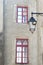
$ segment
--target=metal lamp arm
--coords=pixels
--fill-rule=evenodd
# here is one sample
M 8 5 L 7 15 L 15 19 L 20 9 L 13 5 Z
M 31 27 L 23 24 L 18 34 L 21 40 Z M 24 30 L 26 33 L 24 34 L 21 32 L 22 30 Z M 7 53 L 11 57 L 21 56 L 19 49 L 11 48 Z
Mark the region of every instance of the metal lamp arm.
M 33 14 L 40 15 L 42 15 L 43 13 L 33 12 L 31 14 L 33 17 Z

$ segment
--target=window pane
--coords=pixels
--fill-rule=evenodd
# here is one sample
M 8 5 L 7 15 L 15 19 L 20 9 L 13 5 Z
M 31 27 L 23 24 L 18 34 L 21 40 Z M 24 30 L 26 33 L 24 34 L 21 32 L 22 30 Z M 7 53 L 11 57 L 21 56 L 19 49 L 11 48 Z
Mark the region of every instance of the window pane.
M 22 21 L 23 20 L 18 20 L 18 23 L 21 23 Z
M 27 63 L 27 58 L 23 58 L 23 63 Z
M 27 57 L 27 53 L 23 53 L 23 57 L 27 58 L 25 57 Z
M 22 48 L 21 47 L 17 47 L 17 51 L 22 51 Z
M 22 8 L 18 8 L 18 11 L 22 11 Z
M 26 14 L 24 17 L 23 15 L 23 20 L 26 20 L 27 18 Z
M 23 24 L 25 22 L 26 24 L 27 20 L 27 16 L 23 16 Z
M 27 23 L 27 20 L 23 20 L 23 23 Z
M 18 16 L 18 20 L 21 19 L 22 21 L 22 16 Z
M 22 15 L 22 12 L 18 12 L 18 15 Z
M 21 58 L 17 58 L 17 63 L 21 63 Z
M 27 41 L 25 40 L 23 43 L 23 45 L 27 45 Z
M 21 45 L 22 44 L 21 41 L 18 40 L 17 43 L 17 45 Z
M 23 47 L 23 52 L 26 53 L 27 51 L 27 47 Z
M 23 11 L 27 11 L 27 8 L 23 8 Z
M 23 15 L 27 15 L 27 12 L 23 12 Z
M 17 53 L 17 57 L 20 58 L 21 57 L 21 53 Z

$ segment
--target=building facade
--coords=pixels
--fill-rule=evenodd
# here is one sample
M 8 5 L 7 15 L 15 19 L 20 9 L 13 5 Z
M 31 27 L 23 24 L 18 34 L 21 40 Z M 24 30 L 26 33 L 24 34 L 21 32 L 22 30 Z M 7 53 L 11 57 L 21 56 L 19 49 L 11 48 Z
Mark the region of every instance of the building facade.
M 0 65 L 3 65 L 4 63 L 4 51 L 3 53 L 4 49 L 3 40 L 3 0 L 0 0 Z
M 42 8 L 43 4 L 43 1 L 41 0 L 23 0 L 25 1 L 22 0 L 18 1 L 20 0 L 15 1 L 17 0 L 0 0 L 1 5 L 0 3 L 1 11 L 2 12 L 4 12 L 2 14 L 0 13 L 1 16 L 0 17 L 3 17 L 1 18 L 0 19 L 1 20 L 0 24 L 1 28 L 0 26 L 0 32 L 4 32 L 4 43 L 3 41 L 4 47 L 4 65 L 14 65 L 23 64 L 27 65 L 25 64 L 30 65 L 35 65 L 33 64 L 38 65 L 43 65 L 42 61 L 43 63 L 42 59 L 43 61 L 43 15 L 33 15 L 37 21 L 36 29 L 35 30 L 33 34 L 32 34 L 30 30 L 29 32 L 29 24 L 26 22 L 30 19 L 31 15 L 31 12 L 43 12 L 43 6 Z M 20 51 L 20 53 L 19 55 L 18 51 Z M 27 53 L 27 54 L 27 58 L 25 54 Z M 27 44 L 28 45 L 25 44 L 26 42 Z M 25 50 L 22 49 L 26 48 L 25 49 Z M 21 44 L 23 45 L 18 45 Z M 23 55 L 24 52 L 24 57 Z M 24 40 L 24 44 L 23 42 Z M 27 52 L 26 51 L 27 48 Z M 18 55 L 16 54 L 18 53 Z

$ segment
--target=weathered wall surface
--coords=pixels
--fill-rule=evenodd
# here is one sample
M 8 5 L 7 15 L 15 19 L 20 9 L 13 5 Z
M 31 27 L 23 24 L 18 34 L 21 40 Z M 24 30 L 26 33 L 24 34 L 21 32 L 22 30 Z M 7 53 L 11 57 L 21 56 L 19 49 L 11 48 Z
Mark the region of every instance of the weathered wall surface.
M 39 48 L 38 53 L 38 63 L 39 65 L 43 65 L 43 63 L 41 62 L 43 62 L 42 58 L 43 54 L 43 15 L 39 15 L 37 16 L 38 20 L 37 24 L 38 30 L 38 50 Z M 43 13 L 43 1 L 42 0 L 38 0 L 37 3 L 38 7 L 37 5 L 38 11 L 38 12 Z
M 3 58 L 4 60 L 3 51 L 4 47 L 3 46 L 3 0 L 0 0 L 0 65 L 3 65 L 4 63 Z
M 15 57 L 16 53 L 15 55 L 16 47 L 16 38 L 27 38 L 29 42 L 28 44 L 29 46 L 29 55 L 28 53 L 29 59 L 29 64 L 27 65 L 35 65 L 33 64 L 37 65 L 37 61 L 38 63 L 37 58 L 38 53 L 36 52 L 38 52 L 37 49 L 37 27 L 36 30 L 33 34 L 29 31 L 29 25 L 27 24 L 22 24 L 24 23 L 20 24 L 16 23 L 16 10 L 17 6 L 28 6 L 28 18 L 30 18 L 31 14 L 29 14 L 33 11 L 36 11 L 36 0 L 28 0 L 30 1 L 26 0 L 22 1 L 24 0 L 16 0 L 18 1 L 14 0 L 5 0 L 5 22 L 4 20 L 5 26 L 5 65 L 16 65 L 15 62 Z M 34 4 L 33 5 L 33 3 L 34 3 Z
M 3 32 L 3 0 L 0 0 L 0 32 Z

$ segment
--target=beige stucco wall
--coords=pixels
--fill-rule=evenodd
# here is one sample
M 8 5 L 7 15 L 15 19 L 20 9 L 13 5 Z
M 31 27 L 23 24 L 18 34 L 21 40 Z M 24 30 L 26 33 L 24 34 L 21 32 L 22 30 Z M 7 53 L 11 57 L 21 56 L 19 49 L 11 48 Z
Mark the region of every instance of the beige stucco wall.
M 37 40 L 38 44 L 38 65 L 43 65 L 42 62 L 43 62 L 42 58 L 43 50 L 42 52 L 43 48 L 43 15 L 37 15 L 37 36 L 38 34 L 37 38 L 38 42 Z M 41 0 L 37 0 L 37 12 L 43 13 L 43 1 Z
M 33 64 L 38 65 L 38 51 L 37 38 L 37 26 L 35 32 L 32 34 L 29 30 L 29 25 L 27 24 L 22 24 L 24 23 L 20 24 L 16 23 L 16 10 L 17 6 L 20 6 L 18 5 L 23 6 L 21 5 L 26 6 L 28 6 L 28 20 L 30 18 L 31 14 L 32 11 L 36 12 L 36 0 L 28 0 L 30 1 L 26 0 L 22 1 L 24 0 L 16 0 L 18 1 L 14 0 L 5 0 L 5 22 L 4 20 L 5 26 L 5 49 L 4 53 L 5 57 L 5 64 L 3 65 L 16 65 L 15 62 L 15 57 L 16 53 L 15 55 L 16 47 L 16 38 L 27 38 L 29 42 L 28 44 L 29 46 L 29 55 L 28 53 L 29 59 L 29 64 L 27 65 L 35 65 Z M 36 15 L 34 15 L 35 17 L 36 19 Z M 33 3 L 34 3 L 34 4 L 33 5 Z
M 3 48 L 4 50 L 3 45 L 3 0 L 0 0 L 0 65 L 3 65 Z
M 0 0 L 0 32 L 3 32 L 3 0 Z

